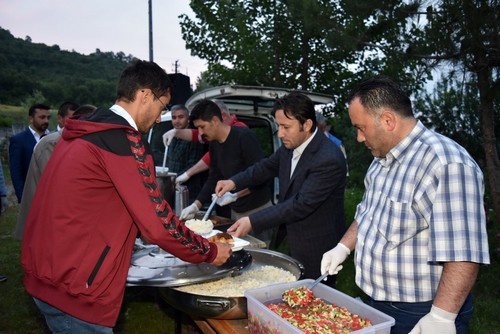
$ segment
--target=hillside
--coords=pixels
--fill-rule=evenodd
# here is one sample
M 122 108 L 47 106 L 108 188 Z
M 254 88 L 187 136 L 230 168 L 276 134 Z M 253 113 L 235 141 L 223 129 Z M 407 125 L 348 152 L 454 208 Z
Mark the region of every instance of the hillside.
M 108 105 L 114 101 L 115 97 L 116 84 L 119 74 L 129 61 L 133 59 L 132 55 L 127 56 L 122 52 L 101 52 L 97 49 L 95 53 L 88 55 L 83 55 L 76 52 L 62 51 L 57 45 L 49 46 L 39 43 L 32 43 L 28 36 L 25 40 L 16 38 L 8 31 L 0 27 L 0 104 L 19 105 L 35 91 L 40 91 L 45 98 L 44 102 L 54 107 L 67 100 L 72 100 L 82 103 L 90 103 L 96 105 Z

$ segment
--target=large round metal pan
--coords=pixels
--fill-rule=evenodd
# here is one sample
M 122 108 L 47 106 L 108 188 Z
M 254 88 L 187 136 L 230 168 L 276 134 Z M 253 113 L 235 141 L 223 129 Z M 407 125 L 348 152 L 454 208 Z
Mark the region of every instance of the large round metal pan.
M 246 298 L 237 296 L 233 297 L 219 297 L 198 295 L 177 290 L 174 288 L 159 288 L 160 296 L 168 303 L 172 306 L 186 313 L 196 317 L 222 319 L 242 319 L 247 317 L 247 305 Z M 264 249 L 254 249 L 250 248 L 246 249 L 251 255 L 252 259 L 252 263 L 240 271 L 244 271 L 258 268 L 265 265 L 269 265 L 284 269 L 290 272 L 299 280 L 303 277 L 304 269 L 302 264 L 296 260 L 282 253 Z

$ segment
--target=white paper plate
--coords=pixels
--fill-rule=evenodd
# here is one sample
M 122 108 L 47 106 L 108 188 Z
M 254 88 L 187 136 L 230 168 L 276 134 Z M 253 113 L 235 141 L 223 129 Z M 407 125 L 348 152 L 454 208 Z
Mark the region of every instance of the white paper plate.
M 232 251 L 238 251 L 242 249 L 244 247 L 249 245 L 251 243 L 247 241 L 240 238 L 236 237 L 233 236 L 234 243 L 233 244 Z M 217 230 L 212 230 L 212 232 L 206 235 L 202 235 L 206 238 L 208 238 L 222 232 L 223 231 Z

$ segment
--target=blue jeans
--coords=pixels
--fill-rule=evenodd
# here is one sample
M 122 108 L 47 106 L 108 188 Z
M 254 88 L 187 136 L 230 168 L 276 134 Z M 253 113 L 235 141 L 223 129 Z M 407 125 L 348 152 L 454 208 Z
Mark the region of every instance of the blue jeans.
M 87 334 L 113 334 L 113 328 L 94 324 L 83 321 L 63 312 L 56 308 L 36 298 L 33 298 L 37 306 L 45 318 L 48 326 L 52 333 L 63 334 L 72 334 L 76 333 Z
M 432 305 L 432 301 L 412 303 L 396 302 L 374 301 L 373 299 L 369 298 L 366 303 L 378 310 L 394 318 L 395 320 L 395 324 L 391 329 L 391 334 L 408 334 L 422 317 L 429 313 Z M 456 331 L 457 334 L 466 334 L 468 330 L 473 311 L 473 302 L 471 294 L 468 295 L 455 321 Z
M 396 324 L 391 329 L 391 334 L 408 334 L 423 316 L 430 312 L 432 304 L 432 301 L 417 303 L 382 302 L 369 298 L 366 303 L 380 311 L 396 319 Z M 457 329 L 457 334 L 466 334 L 471 320 L 473 307 L 472 302 L 472 295 L 468 295 L 455 321 L 455 326 Z

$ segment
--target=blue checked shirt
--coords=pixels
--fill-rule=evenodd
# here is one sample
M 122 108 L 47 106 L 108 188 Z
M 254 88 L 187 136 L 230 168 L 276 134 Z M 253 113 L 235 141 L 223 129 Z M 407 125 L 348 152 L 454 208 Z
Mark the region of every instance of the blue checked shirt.
M 357 208 L 355 219 L 358 223 L 358 231 L 355 254 L 356 282 L 361 289 L 375 300 L 401 302 L 419 302 L 433 300 L 442 272 L 442 262 L 464 261 L 489 264 L 489 257 L 485 215 L 483 203 L 484 184 L 482 172 L 466 150 L 450 139 L 425 128 L 420 120 L 411 133 L 384 157 L 374 159 L 365 178 L 366 193 Z

